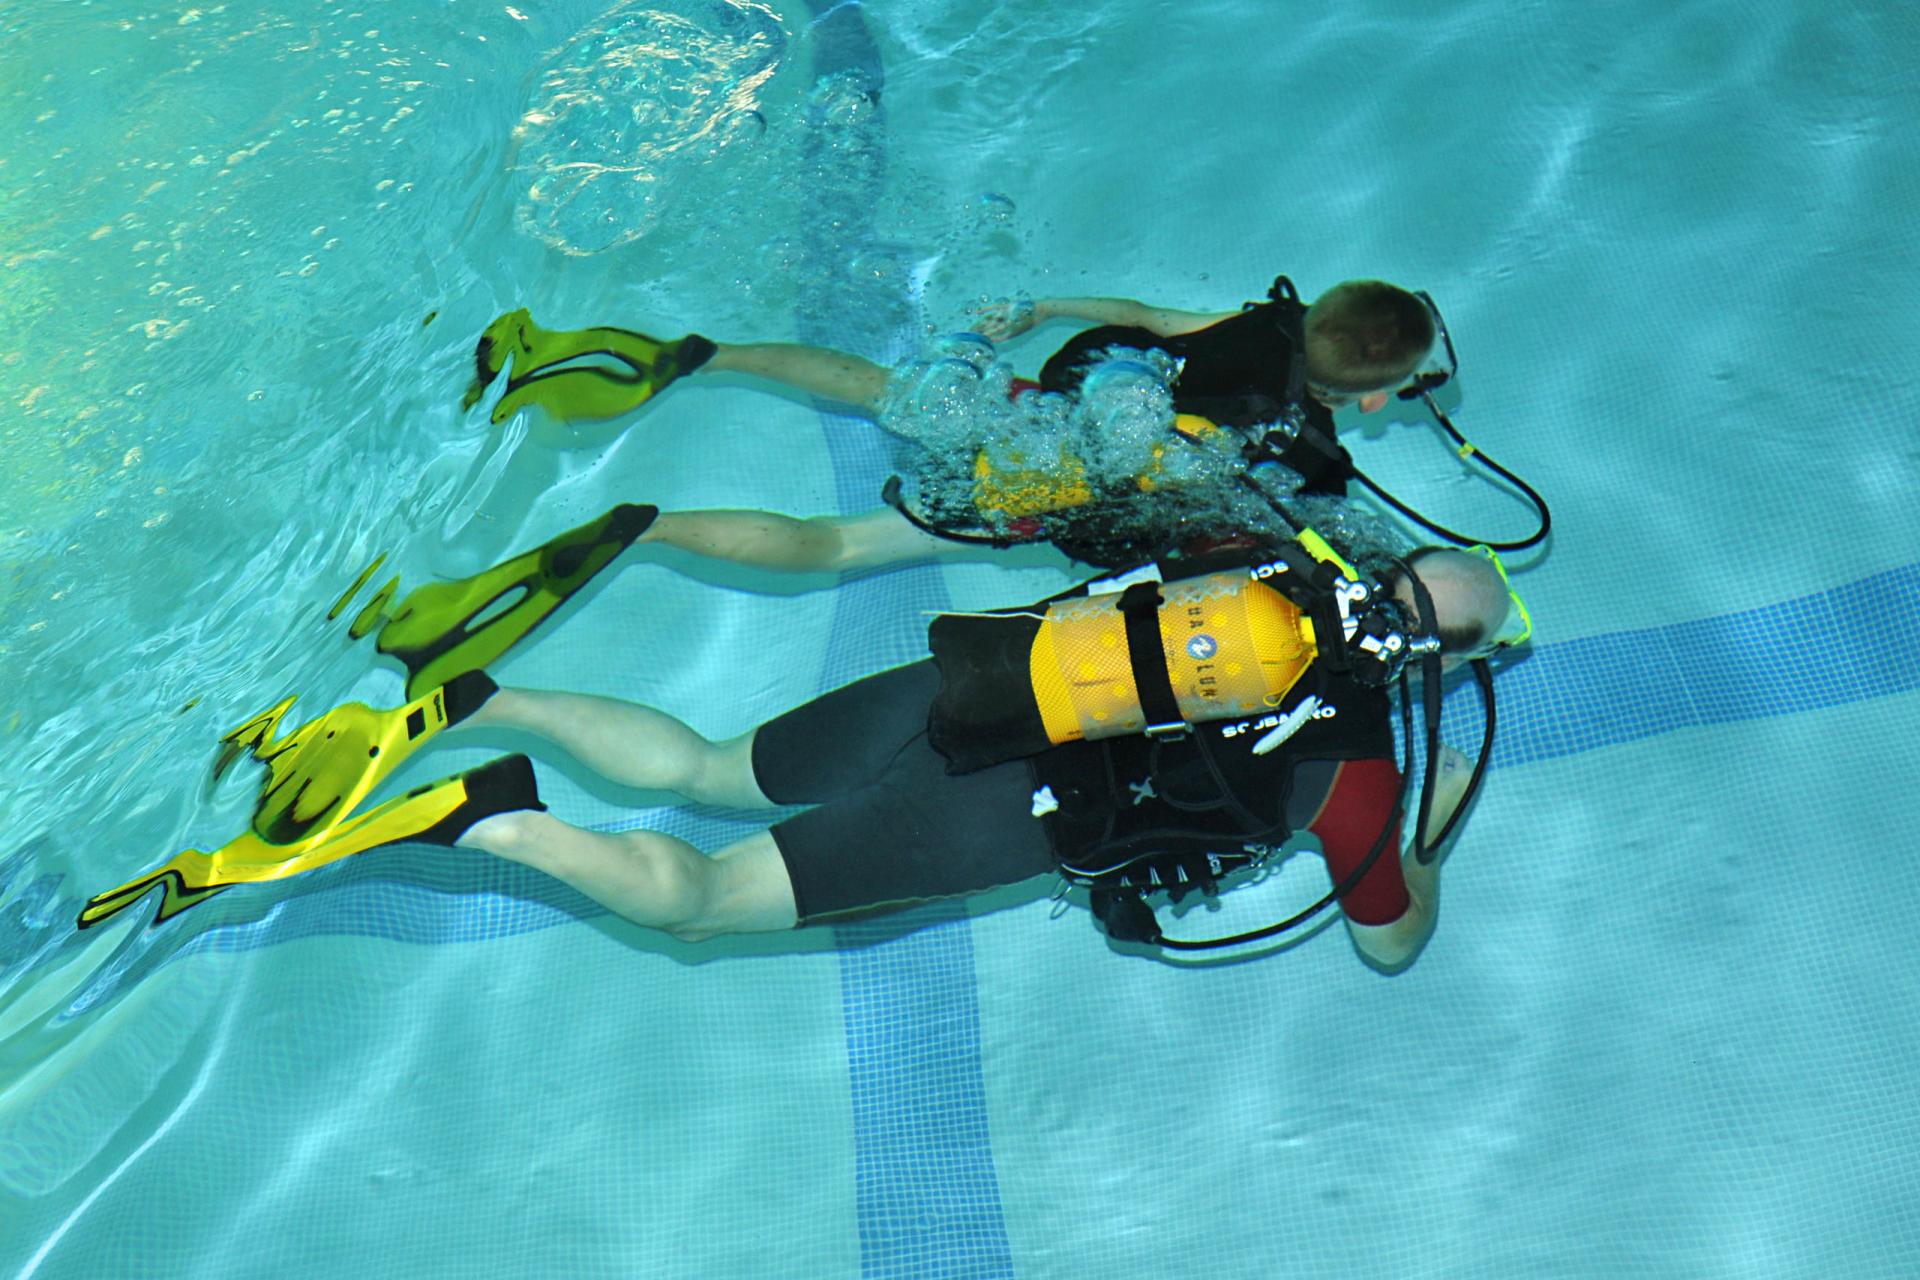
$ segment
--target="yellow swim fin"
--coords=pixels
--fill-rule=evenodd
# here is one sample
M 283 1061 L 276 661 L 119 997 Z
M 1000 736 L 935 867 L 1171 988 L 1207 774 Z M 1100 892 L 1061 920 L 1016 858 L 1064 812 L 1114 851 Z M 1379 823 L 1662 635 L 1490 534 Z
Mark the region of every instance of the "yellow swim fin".
M 497 317 L 483 333 L 475 348 L 475 378 L 462 398 L 462 409 L 471 409 L 510 362 L 513 372 L 490 419 L 499 424 L 530 405 L 538 405 L 563 424 L 616 418 L 641 406 L 677 379 L 698 369 L 714 355 L 715 344 L 697 333 L 671 341 L 624 329 L 604 327 L 555 332 L 539 328 L 525 308 Z
M 523 755 L 510 755 L 458 775 L 424 785 L 363 814 L 316 830 L 313 834 L 289 844 L 270 844 L 251 830 L 211 854 L 190 848 L 149 873 L 88 900 L 76 921 L 80 929 L 93 927 L 130 907 L 156 885 L 164 887 L 155 925 L 236 885 L 284 879 L 384 845 L 415 842 L 449 846 L 481 819 L 513 810 L 542 809 L 530 761 Z
M 462 721 L 491 697 L 498 687 L 483 671 L 468 672 L 398 708 L 378 709 L 356 702 L 339 705 L 280 739 L 273 736 L 294 700 L 292 696 L 223 735 L 212 775 L 216 780 L 237 759 L 249 752 L 267 765 L 267 773 L 250 826 L 259 839 L 274 845 L 290 845 L 340 821 L 417 750 L 444 728 Z
M 487 667 L 601 571 L 650 526 L 659 512 L 652 505 L 622 504 L 597 519 L 468 579 L 424 585 L 407 594 L 377 635 L 376 648 L 399 659 L 408 669 L 407 696 L 413 699 L 463 673 Z
M 525 370 L 536 363 L 531 342 L 532 337 L 547 333 L 534 325 L 529 311 L 524 308 L 495 317 L 477 341 L 474 355 L 476 376 L 462 397 L 462 411 L 470 410 L 484 396 L 486 389 L 510 362 L 517 368 Z

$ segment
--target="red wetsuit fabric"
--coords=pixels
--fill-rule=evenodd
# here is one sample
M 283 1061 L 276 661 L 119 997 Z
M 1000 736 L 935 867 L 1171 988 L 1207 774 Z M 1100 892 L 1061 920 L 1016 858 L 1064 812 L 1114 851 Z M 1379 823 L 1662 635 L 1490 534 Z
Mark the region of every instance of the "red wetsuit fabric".
M 1181 543 L 1180 555 L 1190 557 L 1199 557 L 1225 551 L 1252 551 L 1257 555 L 1261 546 L 1259 539 L 1253 535 L 1237 531 L 1214 537 L 1200 537 Z
M 1007 539 L 1016 543 L 1029 543 L 1045 541 L 1047 536 L 1045 526 L 1036 516 L 1024 516 L 1010 519 L 1006 523 L 1004 534 Z
M 1329 872 L 1336 886 L 1353 873 L 1371 850 L 1381 831 L 1381 815 L 1391 813 L 1402 781 L 1394 761 L 1383 758 L 1343 762 L 1319 810 L 1308 828 L 1321 842 Z M 1343 897 L 1341 906 L 1348 918 L 1358 924 L 1375 925 L 1392 923 L 1404 913 L 1410 902 L 1400 863 L 1400 824 L 1397 816 L 1387 845 L 1357 886 Z

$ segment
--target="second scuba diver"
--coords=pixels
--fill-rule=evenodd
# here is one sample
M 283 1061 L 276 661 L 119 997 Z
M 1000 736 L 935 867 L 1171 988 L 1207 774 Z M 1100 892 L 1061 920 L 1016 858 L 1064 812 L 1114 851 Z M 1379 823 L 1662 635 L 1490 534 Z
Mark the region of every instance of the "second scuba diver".
M 774 930 L 1058 873 L 1087 890 L 1096 916 L 1114 940 L 1187 950 L 1276 936 L 1310 913 L 1224 940 L 1166 937 L 1148 899 L 1217 893 L 1222 879 L 1267 864 L 1297 831 L 1314 834 L 1326 855 L 1338 902 L 1360 953 L 1388 969 L 1410 962 L 1431 932 L 1441 850 L 1481 773 L 1437 741 L 1439 668 L 1524 640 L 1525 615 L 1493 556 L 1430 547 L 1375 578 L 1305 531 L 1300 539 L 1101 583 L 1018 611 L 939 617 L 930 630 L 931 659 L 880 673 L 823 696 L 730 742 L 711 743 L 665 713 L 608 698 L 499 688 L 479 669 L 462 669 L 406 706 L 382 713 L 350 703 L 281 740 L 268 741 L 283 705 L 228 735 L 270 765 L 253 831 L 213 855 L 193 851 L 90 901 L 79 923 L 97 925 L 163 884 L 162 919 L 237 884 L 284 878 L 381 845 L 422 840 L 479 849 L 550 873 L 629 920 L 688 939 Z M 352 804 L 437 733 L 461 723 L 520 729 L 544 738 L 611 781 L 729 807 L 818 806 L 708 855 L 665 833 L 585 831 L 544 812 L 526 756 L 509 756 L 351 817 Z M 1428 767 L 1409 854 L 1398 848 L 1408 786 L 1395 763 L 1390 692 L 1417 658 L 1427 691 Z M 470 658 L 486 650 L 467 639 L 442 652 Z M 1492 677 L 1475 661 L 1489 700 Z

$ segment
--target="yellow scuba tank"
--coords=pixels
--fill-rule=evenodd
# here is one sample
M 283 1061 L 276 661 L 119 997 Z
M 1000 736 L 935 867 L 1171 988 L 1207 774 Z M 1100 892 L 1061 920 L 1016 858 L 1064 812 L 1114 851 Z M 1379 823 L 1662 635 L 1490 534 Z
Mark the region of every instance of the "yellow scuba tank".
M 974 504 L 978 511 L 1014 519 L 1042 515 L 1086 505 L 1096 496 L 1087 480 L 1086 463 L 1063 447 L 1052 466 L 1025 466 L 1025 456 L 1016 453 L 1005 455 L 1012 465 L 997 465 L 987 450 L 977 451 L 974 463 Z M 1141 492 L 1151 492 L 1163 482 L 1163 460 L 1171 443 L 1162 441 L 1152 445 L 1150 461 L 1133 479 Z M 1172 429 L 1192 441 L 1206 442 L 1221 430 L 1215 423 L 1196 415 L 1176 414 Z
M 1159 585 L 1158 636 L 1181 720 L 1195 723 L 1243 715 L 1275 707 L 1308 669 L 1317 652 L 1314 625 L 1292 602 L 1245 571 L 1216 573 Z M 1049 606 L 1030 649 L 1029 670 L 1032 692 L 1049 740 L 1054 744 L 1140 732 L 1150 727 L 1135 680 L 1120 592 L 1057 601 Z
M 1256 715 L 1279 708 L 1329 648 L 1350 652 L 1383 647 L 1351 614 L 1368 594 L 1357 573 L 1317 534 L 1305 529 L 1296 543 L 1263 550 L 1260 562 L 1163 582 L 1156 567 L 1086 586 L 1091 594 L 1060 597 L 1006 613 L 940 615 L 929 625 L 928 644 L 940 674 L 940 688 L 928 710 L 928 740 L 948 761 L 950 772 L 964 773 L 1068 743 L 1134 734 L 1176 735 L 1195 724 Z

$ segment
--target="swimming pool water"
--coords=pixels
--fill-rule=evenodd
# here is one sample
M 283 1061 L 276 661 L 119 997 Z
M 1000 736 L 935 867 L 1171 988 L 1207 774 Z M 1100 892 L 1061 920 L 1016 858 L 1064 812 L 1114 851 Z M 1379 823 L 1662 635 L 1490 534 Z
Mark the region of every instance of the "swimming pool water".
M 865 1275 L 1905 1276 L 1920 1253 L 1913 985 L 1900 975 L 1917 898 L 1912 860 L 1920 392 L 1904 349 L 1916 244 L 1914 22 L 1882 6 L 1429 7 L 1402 3 L 975 6 L 946 1 L 315 5 L 280 13 L 24 2 L 0 11 L 0 316 L 0 761 L 0 1270 L 25 1276 Z M 733 386 L 679 388 L 631 426 L 578 441 L 528 420 L 495 432 L 457 411 L 473 336 L 495 312 L 526 303 L 544 320 L 832 342 L 899 359 L 983 295 L 1111 293 L 1208 308 L 1259 296 L 1282 269 L 1306 291 L 1369 274 L 1433 291 L 1462 350 L 1456 421 L 1555 503 L 1551 549 L 1514 566 L 1539 626 L 1532 655 L 1501 673 L 1503 732 L 1488 790 L 1447 870 L 1440 929 L 1417 965 L 1391 980 L 1363 968 L 1337 928 L 1258 962 L 1194 969 L 1122 957 L 1033 887 L 835 930 L 691 947 L 644 934 L 524 869 L 417 847 L 381 851 L 272 890 L 231 893 L 150 931 L 141 912 L 82 936 L 70 924 L 85 896 L 245 821 L 244 786 L 201 787 L 214 738 L 280 696 L 393 704 L 401 680 L 320 616 L 376 552 L 408 583 L 469 572 L 623 501 L 862 511 L 895 460 L 867 425 Z M 1070 579 L 1046 557 L 892 572 L 827 589 L 637 556 L 503 668 L 516 682 L 633 697 L 729 735 L 837 683 L 919 654 L 925 610 L 1029 600 Z M 1438 434 L 1407 411 L 1347 429 L 1361 466 L 1459 528 L 1523 529 L 1527 514 L 1451 461 Z M 664 827 L 710 847 L 755 828 L 750 815 L 677 811 L 542 762 L 542 795 L 572 822 Z M 438 750 L 399 781 L 438 777 L 514 745 L 500 739 Z M 1315 893 L 1320 864 L 1295 856 L 1263 901 Z M 1030 372 L 1065 328 L 1008 347 Z M 1447 727 L 1472 737 L 1470 694 Z

